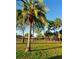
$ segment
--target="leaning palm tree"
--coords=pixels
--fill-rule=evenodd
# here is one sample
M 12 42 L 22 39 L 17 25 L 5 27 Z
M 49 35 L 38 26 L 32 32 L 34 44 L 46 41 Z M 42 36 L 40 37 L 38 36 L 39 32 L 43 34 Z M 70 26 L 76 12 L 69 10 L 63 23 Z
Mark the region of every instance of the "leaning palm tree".
M 25 21 L 28 25 L 28 30 L 29 28 L 28 35 L 28 41 L 27 46 L 25 52 L 32 50 L 30 49 L 31 35 L 31 27 L 33 22 L 38 23 L 37 26 L 42 25 L 40 24 L 44 25 L 48 25 L 47 21 L 46 20 L 45 14 L 47 9 L 43 3 L 42 4 L 43 0 L 33 0 L 35 1 L 31 0 L 21 0 L 23 4 L 22 5 L 22 10 L 23 20 L 25 20 Z

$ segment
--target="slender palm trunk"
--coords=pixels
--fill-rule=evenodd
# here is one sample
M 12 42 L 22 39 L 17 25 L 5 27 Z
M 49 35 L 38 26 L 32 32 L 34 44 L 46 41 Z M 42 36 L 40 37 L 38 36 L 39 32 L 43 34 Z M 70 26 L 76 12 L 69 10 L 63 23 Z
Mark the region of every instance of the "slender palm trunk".
M 23 44 L 24 42 L 24 28 L 23 30 Z
M 34 38 L 34 21 L 33 23 L 33 40 Z
M 26 52 L 31 50 L 30 44 L 31 42 L 31 23 L 29 23 L 29 27 L 28 38 L 27 47 L 25 51 Z
M 24 19 L 23 21 L 22 29 L 23 33 L 23 44 L 24 42 Z

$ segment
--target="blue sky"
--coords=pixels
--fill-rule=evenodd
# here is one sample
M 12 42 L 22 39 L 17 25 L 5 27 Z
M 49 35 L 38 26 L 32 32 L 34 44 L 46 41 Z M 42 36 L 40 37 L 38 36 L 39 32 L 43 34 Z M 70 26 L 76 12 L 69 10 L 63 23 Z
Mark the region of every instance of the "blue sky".
M 47 11 L 46 16 L 48 20 L 53 20 L 57 17 L 61 18 L 62 20 L 62 0 L 44 0 L 44 3 L 49 10 Z M 16 5 L 16 9 L 21 9 L 21 6 Z M 25 33 L 26 32 L 28 31 L 26 27 Z M 21 3 L 21 1 L 17 2 L 20 3 Z
M 62 18 L 62 0 L 51 0 L 47 1 L 49 0 L 44 0 L 44 4 L 47 6 L 49 10 L 46 15 L 49 20 L 53 20 L 57 17 Z

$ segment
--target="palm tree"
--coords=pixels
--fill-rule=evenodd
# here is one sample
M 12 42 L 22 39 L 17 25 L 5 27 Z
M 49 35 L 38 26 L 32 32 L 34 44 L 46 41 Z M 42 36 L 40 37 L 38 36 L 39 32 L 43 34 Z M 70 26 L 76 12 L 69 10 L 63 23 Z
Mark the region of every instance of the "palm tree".
M 25 28 L 24 27 L 25 23 L 24 25 L 24 20 L 21 19 L 23 19 L 22 12 L 21 10 L 17 10 L 16 13 L 17 14 L 16 17 L 17 17 L 16 20 L 16 28 L 21 30 L 23 35 L 22 34 L 23 38 L 22 36 L 23 42 L 24 44 L 24 30 Z
M 48 31 L 53 30 L 54 30 L 55 33 L 57 29 L 58 30 L 61 26 L 62 28 L 62 20 L 60 18 L 56 18 L 56 19 L 52 21 L 53 20 L 48 20 Z
M 56 19 L 52 21 L 53 20 L 48 20 L 48 28 L 47 26 L 48 30 L 44 33 L 48 38 L 51 34 L 51 30 L 53 30 L 55 32 L 61 27 L 62 23 L 61 19 L 60 18 L 56 18 Z M 47 34 L 48 34 L 48 35 L 47 36 Z
M 47 9 L 44 4 L 43 4 L 41 0 L 37 0 L 31 1 L 33 0 L 28 0 L 24 1 L 26 0 L 21 0 L 23 4 L 22 6 L 22 10 L 23 20 L 25 20 L 26 23 L 27 21 L 29 31 L 28 32 L 28 41 L 27 46 L 25 52 L 32 50 L 30 49 L 31 35 L 31 27 L 33 22 L 38 23 L 37 26 L 42 24 L 43 25 L 48 25 L 48 24 L 46 20 L 45 14 Z
M 58 30 L 62 25 L 62 20 L 61 19 L 57 17 L 54 21 L 55 29 L 57 28 Z
M 60 18 L 56 18 L 54 22 L 55 26 L 56 31 L 57 30 L 62 27 L 62 20 Z M 58 39 L 61 40 L 61 36 L 63 36 L 58 32 L 57 31 Z

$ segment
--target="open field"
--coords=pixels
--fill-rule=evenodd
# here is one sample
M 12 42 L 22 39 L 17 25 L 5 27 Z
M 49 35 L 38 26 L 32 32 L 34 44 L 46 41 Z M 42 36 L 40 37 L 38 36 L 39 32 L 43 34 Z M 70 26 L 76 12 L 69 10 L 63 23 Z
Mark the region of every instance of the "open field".
M 17 40 L 16 43 L 17 41 L 16 48 L 16 59 L 62 59 L 62 42 L 60 41 L 56 41 L 42 40 L 32 40 L 31 43 L 31 51 L 26 53 L 24 52 L 26 48 L 27 44 L 26 43 L 27 42 L 26 39 L 24 44 L 23 42 L 22 44 L 22 40 Z

